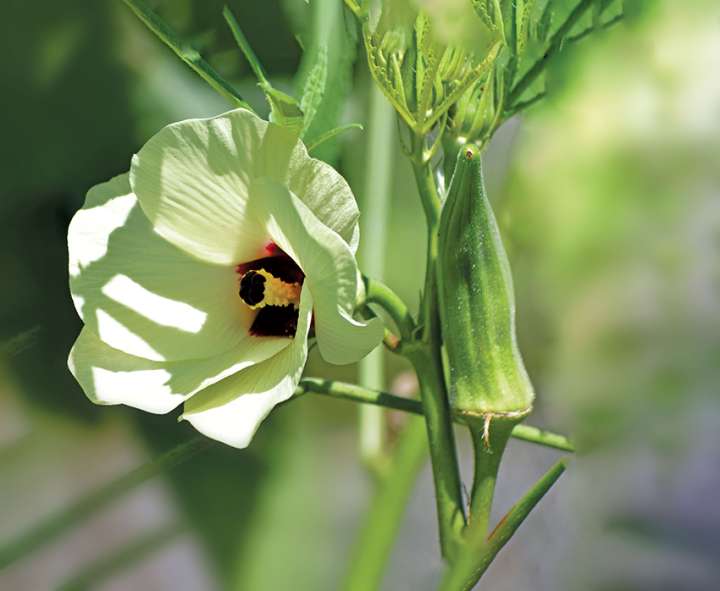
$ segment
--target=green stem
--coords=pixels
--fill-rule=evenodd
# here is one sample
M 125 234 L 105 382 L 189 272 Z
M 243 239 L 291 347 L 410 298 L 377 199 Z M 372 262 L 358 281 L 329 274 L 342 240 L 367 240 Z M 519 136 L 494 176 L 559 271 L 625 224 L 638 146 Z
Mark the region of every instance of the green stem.
M 364 523 L 351 555 L 350 567 L 342 588 L 346 591 L 365 591 L 379 588 L 402 518 L 415 482 L 426 457 L 427 451 L 427 441 L 423 421 L 411 420 L 406 426 L 400 436 L 393 453 L 391 465 L 386 477 L 379 482 Z
M 566 467 L 566 460 L 560 460 L 546 473 L 502 519 L 488 538 L 484 528 L 471 525 L 467 535 L 467 541 L 458 557 L 457 561 L 448 568 L 439 587 L 439 591 L 469 591 L 477 582 L 499 552 L 509 540 L 533 509 L 563 473 Z
M 357 18 L 361 19 L 363 16 L 363 10 L 360 4 L 355 0 L 345 0 L 345 4 L 353 13 Z
M 402 338 L 409 341 L 412 337 L 415 329 L 415 323 L 407 307 L 400 297 L 386 285 L 377 279 L 373 279 L 363 276 L 366 293 L 365 299 L 367 303 L 374 303 L 382 307 L 389 315 L 397 327 Z
M 206 61 L 202 57 L 197 50 L 182 41 L 175 31 L 148 6 L 144 0 L 123 0 L 127 5 L 154 34 L 169 47 L 192 69 L 215 90 L 236 106 L 251 109 L 251 108 L 234 87 L 226 80 Z
M 534 95 L 530 98 L 526 100 L 520 101 L 513 105 L 509 110 L 504 113 L 504 118 L 506 119 L 513 116 L 522 111 L 527 109 L 538 102 L 545 98 L 547 94 L 546 91 L 543 90 Z
M 228 6 L 223 7 L 223 16 L 239 48 L 244 55 L 257 79 L 261 86 L 271 87 L 263 68 L 260 62 L 249 43 L 242 30 L 236 18 Z
M 600 24 L 591 26 L 580 32 L 566 39 L 566 44 L 578 42 L 595 32 L 609 29 L 623 20 L 625 16 L 623 13 L 620 13 Z
M 435 230 L 439 222 L 441 207 L 441 200 L 437 190 L 433 176 L 432 168 L 424 160 L 422 141 L 421 138 L 414 157 L 412 160 L 413 170 L 419 195 L 429 229 Z
M 575 448 L 572 442 L 564 435 L 558 434 L 529 425 L 515 425 L 511 435 L 513 438 L 564 451 L 570 452 L 574 452 Z
M 501 422 L 497 420 L 486 426 L 472 424 L 470 429 L 474 447 L 474 473 L 472 489 L 469 521 L 470 527 L 479 529 L 487 533 L 498 472 L 505 447 L 512 431 L 513 424 L 507 421 Z
M 158 528 L 131 542 L 110 555 L 92 563 L 59 587 L 57 591 L 89 591 L 97 588 L 113 576 L 147 557 L 167 544 L 175 540 L 184 532 L 185 528 L 179 524 L 173 523 Z
M 457 456 L 448 403 L 444 397 L 445 387 L 443 378 L 439 371 L 435 361 L 427 350 L 419 350 L 415 353 L 408 355 L 417 373 L 426 423 L 433 475 L 442 555 L 450 561 L 455 554 L 465 522 Z
M 393 160 L 393 111 L 377 87 L 372 84 L 370 92 L 369 117 L 369 132 L 366 156 L 368 164 L 366 170 L 361 230 L 363 235 L 372 238 L 363 240 L 360 245 L 359 258 L 366 272 L 374 277 L 382 277 L 384 273 L 389 211 L 391 172 Z M 363 460 L 370 466 L 382 467 L 386 458 L 384 453 L 385 417 L 382 409 L 362 406 L 360 410 L 360 450 Z M 359 362 L 359 380 L 361 384 L 373 388 L 383 388 L 385 376 L 384 349 L 378 348 Z M 373 291 L 384 295 L 393 293 L 378 282 Z
M 548 47 L 544 53 L 528 70 L 512 89 L 508 98 L 507 104 L 513 106 L 544 70 L 549 60 L 562 48 L 563 42 L 570 31 L 583 15 L 593 4 L 594 0 L 581 0 L 575 7 L 553 35 Z
M 103 487 L 91 492 L 70 506 L 53 515 L 21 536 L 0 549 L 0 570 L 23 556 L 50 542 L 126 493 L 160 473 L 188 460 L 200 451 L 210 447 L 211 441 L 203 437 L 195 437 L 145 464 L 132 470 Z
M 465 521 L 458 463 L 451 416 L 445 383 L 441 353 L 442 341 L 438 303 L 438 290 L 436 274 L 436 262 L 438 251 L 438 231 L 441 203 L 430 164 L 423 159 L 423 137 L 416 136 L 416 146 L 412 163 L 419 194 L 426 216 L 428 235 L 425 287 L 421 307 L 420 326 L 422 333 L 405 354 L 413 365 L 419 381 L 421 397 L 426 422 L 436 498 L 442 556 L 451 561 L 457 548 Z
M 10 339 L 0 342 L 0 355 L 12 357 L 20 353 L 34 345 L 42 329 L 42 325 L 37 325 L 29 329 L 21 332 Z
M 364 129 L 362 125 L 358 123 L 351 123 L 343 125 L 331 129 L 312 139 L 307 141 L 307 150 L 310 154 L 317 148 L 326 142 L 347 131 L 355 129 L 362 131 Z
M 295 394 L 295 398 L 307 393 L 325 395 L 333 398 L 366 404 L 370 404 L 418 415 L 424 415 L 422 403 L 418 400 L 397 396 L 386 392 L 368 389 L 354 384 L 325 379 L 308 377 L 302 379 Z M 514 425 L 511 437 L 524 441 L 563 451 L 574 452 L 574 446 L 567 437 L 552 432 L 527 425 Z M 456 424 L 465 424 L 464 419 L 454 415 L 453 419 Z

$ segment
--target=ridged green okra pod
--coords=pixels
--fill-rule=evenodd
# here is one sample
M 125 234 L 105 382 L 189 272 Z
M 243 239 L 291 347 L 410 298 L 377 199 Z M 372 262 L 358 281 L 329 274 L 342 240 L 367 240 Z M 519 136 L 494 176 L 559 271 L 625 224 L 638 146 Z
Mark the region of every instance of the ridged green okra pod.
M 486 194 L 479 149 L 469 144 L 459 152 L 455 169 L 440 221 L 438 272 L 443 336 L 449 365 L 450 404 L 471 425 L 483 424 L 486 432 L 491 422 L 516 422 L 530 412 L 534 397 L 533 387 L 526 372 L 516 339 L 514 295 L 509 263 L 492 209 Z

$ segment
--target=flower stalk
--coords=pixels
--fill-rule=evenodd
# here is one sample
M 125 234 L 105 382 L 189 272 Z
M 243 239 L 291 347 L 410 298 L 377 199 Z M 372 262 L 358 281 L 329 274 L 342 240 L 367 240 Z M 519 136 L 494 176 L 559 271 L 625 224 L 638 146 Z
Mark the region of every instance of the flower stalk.
M 512 421 L 497 421 L 491 424 L 489 419 L 482 429 L 470 427 L 470 431 L 473 443 L 474 457 L 474 470 L 469 517 L 469 526 L 487 532 L 491 512 L 498 472 L 505 447 L 512 433 L 514 425 Z
M 402 339 L 409 341 L 413 338 L 413 334 L 415 330 L 415 322 L 407 307 L 400 297 L 396 294 L 386 285 L 379 280 L 363 277 L 364 286 L 366 291 L 365 296 L 365 302 L 377 304 L 383 308 L 388 314 L 395 324 Z

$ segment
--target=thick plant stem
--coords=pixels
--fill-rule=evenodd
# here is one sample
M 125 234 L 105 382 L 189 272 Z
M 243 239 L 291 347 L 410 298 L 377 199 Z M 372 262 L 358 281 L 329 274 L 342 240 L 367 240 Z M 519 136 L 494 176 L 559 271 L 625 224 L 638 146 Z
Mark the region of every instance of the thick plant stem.
M 203 437 L 195 437 L 145 464 L 132 470 L 103 487 L 93 491 L 70 506 L 53 515 L 20 537 L 0 549 L 0 570 L 18 559 L 52 541 L 71 528 L 79 524 L 96 512 L 161 472 L 188 460 L 200 451 L 208 448 L 213 442 Z
M 470 591 L 489 566 L 498 553 L 510 539 L 532 510 L 549 490 L 566 468 L 566 460 L 560 460 L 529 490 L 519 502 L 515 504 L 499 523 L 488 538 L 485 531 L 482 527 L 470 526 L 467 536 L 467 541 L 458 557 L 457 561 L 448 568 L 439 587 L 439 591 Z
M 418 475 L 427 455 L 427 443 L 423 421 L 412 419 L 406 426 L 400 436 L 393 453 L 390 469 L 385 477 L 378 484 L 368 512 L 351 556 L 350 567 L 342 588 L 346 591 L 365 591 L 379 587 L 411 493 Z
M 443 398 L 445 390 L 443 378 L 428 351 L 420 351 L 409 355 L 418 377 L 426 423 L 427 434 L 430 450 L 437 510 L 441 551 L 444 558 L 452 560 L 457 550 L 465 520 L 462 501 L 461 486 L 455 443 L 447 400 Z
M 419 328 L 422 332 L 405 354 L 413 365 L 418 377 L 428 436 L 436 497 L 441 549 L 444 558 L 451 561 L 455 554 L 465 522 L 458 462 L 441 356 L 442 340 L 438 304 L 438 290 L 436 272 L 436 263 L 438 251 L 438 229 L 441 200 L 436 187 L 431 166 L 423 159 L 422 138 L 416 138 L 418 145 L 412 161 L 419 194 L 426 214 L 428 236 L 425 287 L 422 300 Z
M 363 240 L 360 245 L 360 260 L 366 272 L 373 277 L 382 278 L 384 272 L 389 211 L 389 194 L 394 147 L 393 138 L 393 111 L 377 87 L 372 85 L 370 91 L 369 120 L 369 136 L 367 148 L 368 166 L 366 172 L 361 229 L 364 235 L 372 238 Z M 384 463 L 385 418 L 383 409 L 363 406 L 359 408 L 360 440 L 360 451 L 363 461 L 371 468 L 381 469 Z M 384 351 L 381 346 L 359 362 L 359 381 L 364 386 L 380 389 L 384 388 Z

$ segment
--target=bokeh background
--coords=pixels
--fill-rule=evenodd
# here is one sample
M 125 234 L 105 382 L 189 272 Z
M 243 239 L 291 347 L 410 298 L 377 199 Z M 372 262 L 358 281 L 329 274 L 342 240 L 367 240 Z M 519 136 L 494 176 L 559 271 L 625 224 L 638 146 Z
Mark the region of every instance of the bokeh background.
M 685 2 L 647 2 L 640 16 L 573 46 L 550 65 L 549 98 L 502 127 L 487 155 L 489 188 L 514 268 L 521 346 L 540 397 L 531 422 L 572 434 L 580 450 L 569 469 L 493 565 L 479 588 L 496 590 L 703 591 L 720 588 L 720 400 L 720 10 L 714 0 Z M 67 292 L 66 227 L 89 187 L 127 169 L 131 155 L 156 131 L 173 120 L 221 113 L 228 106 L 150 34 L 120 2 L 108 0 L 5 0 L 0 8 L 0 180 L 0 548 L 93 489 L 193 436 L 190 425 L 120 407 L 99 408 L 89 403 L 66 369 L 66 354 L 80 327 Z M 349 403 L 306 396 L 275 411 L 246 451 L 216 446 L 136 489 L 45 546 L 0 571 L 0 589 L 206 590 L 337 589 L 374 486 L 357 455 L 357 409 Z M 289 90 L 301 56 L 300 41 L 312 23 L 303 1 L 230 2 L 274 83 Z M 407 163 L 395 145 L 385 280 L 415 305 L 422 278 L 423 223 Z M 430 475 L 426 467 L 410 502 L 382 589 L 431 591 L 440 575 Z M 262 111 L 264 101 L 222 22 L 220 0 L 176 0 L 159 2 L 159 11 Z M 496 512 L 504 512 L 558 454 L 513 441 L 501 473 Z M 349 180 L 363 206 L 366 134 L 353 130 L 327 153 Z M 367 122 L 369 79 L 361 54 L 346 102 L 338 107 L 342 120 Z M 353 379 L 357 368 L 330 368 L 313 357 L 307 374 Z M 406 366 L 388 358 L 386 383 L 407 389 Z M 458 434 L 464 464 L 471 458 L 463 432 Z M 364 227 L 364 240 L 373 240 L 373 227 Z

